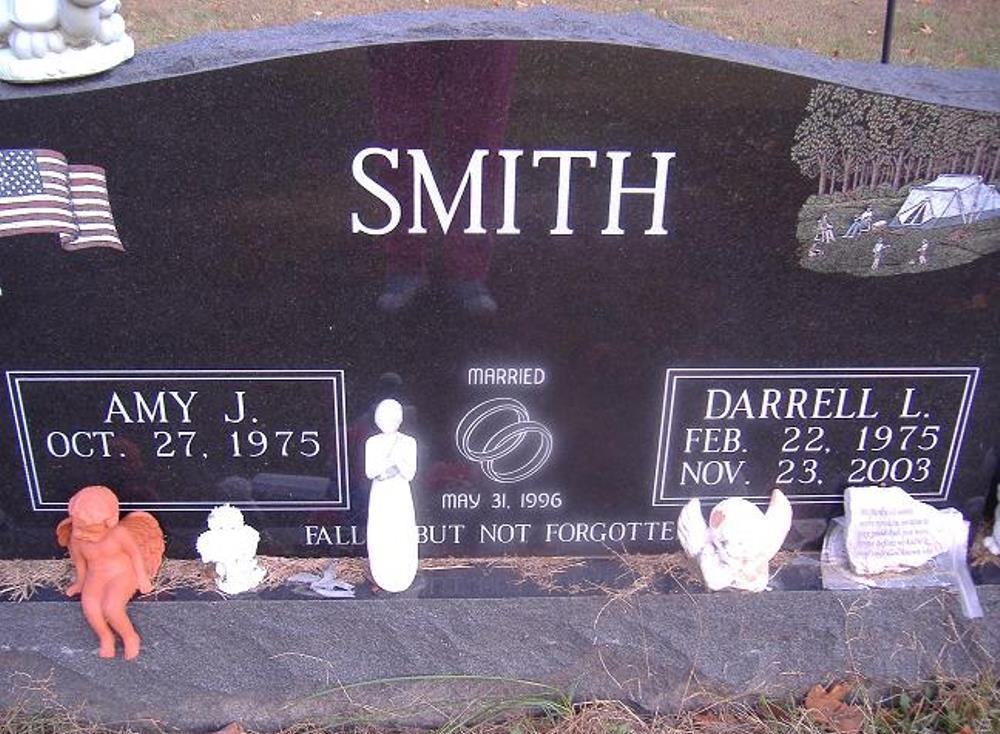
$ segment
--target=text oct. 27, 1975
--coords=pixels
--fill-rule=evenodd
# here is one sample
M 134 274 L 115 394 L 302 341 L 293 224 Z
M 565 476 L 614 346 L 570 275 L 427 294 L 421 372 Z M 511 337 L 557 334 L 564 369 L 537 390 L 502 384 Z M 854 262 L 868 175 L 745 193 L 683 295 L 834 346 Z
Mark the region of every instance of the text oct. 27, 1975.
M 163 510 L 201 509 L 225 502 L 250 500 L 250 496 L 228 496 L 225 487 L 236 487 L 233 477 L 250 485 L 267 483 L 265 502 L 254 497 L 254 509 L 350 509 L 343 373 L 337 370 L 135 371 L 8 372 L 8 383 L 26 479 L 34 510 L 62 510 L 74 487 L 116 479 L 126 487 L 122 505 Z M 139 487 L 131 498 L 127 486 Z M 275 494 L 275 484 L 287 487 Z

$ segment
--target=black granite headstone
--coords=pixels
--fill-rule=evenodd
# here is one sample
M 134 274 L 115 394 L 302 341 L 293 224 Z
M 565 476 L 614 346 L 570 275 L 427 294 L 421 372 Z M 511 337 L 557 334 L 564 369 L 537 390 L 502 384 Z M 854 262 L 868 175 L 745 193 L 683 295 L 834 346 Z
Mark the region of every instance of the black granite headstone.
M 635 45 L 482 38 L 320 50 L 295 56 L 186 68 L 168 50 L 97 81 L 0 92 L 0 330 L 7 389 L 0 402 L 0 555 L 38 557 L 57 553 L 51 532 L 74 489 L 94 482 L 113 486 L 126 507 L 154 510 L 167 530 L 170 555 L 189 556 L 211 506 L 232 501 L 262 533 L 265 554 L 363 554 L 367 494 L 362 454 L 378 400 L 393 396 L 405 406 L 404 430 L 419 442 L 419 469 L 413 485 L 424 555 L 576 554 L 674 550 L 677 509 L 691 497 L 764 499 L 774 486 L 789 494 L 800 521 L 832 516 L 848 484 L 899 484 L 920 499 L 960 507 L 978 521 L 996 469 L 1000 423 L 1000 174 L 1000 100 L 985 93 L 963 105 L 959 93 L 915 81 L 881 89 L 868 66 L 837 80 L 793 68 Z M 804 523 L 790 542 L 814 543 L 821 531 Z

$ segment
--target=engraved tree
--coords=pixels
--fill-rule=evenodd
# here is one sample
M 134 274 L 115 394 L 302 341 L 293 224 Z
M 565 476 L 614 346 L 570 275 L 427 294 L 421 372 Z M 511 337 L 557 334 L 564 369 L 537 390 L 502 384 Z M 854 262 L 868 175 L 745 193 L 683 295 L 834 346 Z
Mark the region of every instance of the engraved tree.
M 897 108 L 897 117 L 895 123 L 895 128 L 898 139 L 898 147 L 894 164 L 892 186 L 896 191 L 919 176 L 922 159 L 931 158 L 933 151 L 933 131 L 935 130 L 939 108 L 910 100 L 901 100 Z
M 902 149 L 903 142 L 897 122 L 901 120 L 898 107 L 903 101 L 890 97 L 878 95 L 873 98 L 868 108 L 866 123 L 870 164 L 866 172 L 866 183 L 873 188 L 879 185 Z
M 841 191 L 847 193 L 858 187 L 866 158 L 870 152 L 869 130 L 867 122 L 868 110 L 872 102 L 872 95 L 863 94 L 849 88 L 841 87 L 838 92 L 842 99 L 842 110 L 835 120 L 834 133 L 838 145 L 842 180 Z
M 841 92 L 846 88 L 829 85 L 818 85 L 813 90 L 806 108 L 807 116 L 799 125 L 795 134 L 795 143 L 790 154 L 804 175 L 809 178 L 819 177 L 818 194 L 827 193 L 832 187 L 839 169 L 836 162 L 838 157 L 839 145 L 835 132 L 836 120 L 845 110 L 848 100 Z
M 987 181 L 995 180 L 1000 172 L 1000 115 L 948 107 L 864 92 L 836 85 L 820 84 L 813 89 L 806 107 L 806 115 L 796 130 L 791 156 L 806 177 L 818 179 L 818 194 L 832 193 L 837 190 L 847 194 L 860 188 L 891 184 L 894 190 L 918 180 L 929 180 L 942 173 L 961 173 L 981 175 Z
M 965 128 L 966 148 L 966 168 L 970 173 L 982 175 L 985 181 L 995 179 L 997 160 L 1000 155 L 1000 116 L 981 112 L 971 112 Z M 989 164 L 990 160 L 989 152 L 992 147 L 994 149 L 992 169 Z
M 959 165 L 964 146 L 965 126 L 968 121 L 969 116 L 966 111 L 953 108 L 941 108 L 933 138 L 934 164 L 928 172 L 928 179 L 943 173 L 957 173 L 961 171 Z

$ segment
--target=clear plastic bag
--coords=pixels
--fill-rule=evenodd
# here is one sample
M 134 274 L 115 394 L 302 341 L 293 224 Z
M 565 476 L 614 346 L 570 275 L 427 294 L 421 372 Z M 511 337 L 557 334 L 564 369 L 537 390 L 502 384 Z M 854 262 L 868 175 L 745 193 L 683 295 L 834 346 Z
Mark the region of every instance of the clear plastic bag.
M 922 566 L 904 571 L 865 575 L 856 574 L 851 567 L 846 544 L 846 518 L 839 517 L 832 520 L 824 538 L 820 561 L 823 589 L 850 590 L 869 588 L 947 588 L 955 590 L 959 595 L 964 616 L 971 619 L 980 618 L 983 614 L 976 590 L 966 560 L 966 556 L 969 522 L 965 523 L 966 533 L 964 538 L 957 539 L 949 550 L 933 558 Z

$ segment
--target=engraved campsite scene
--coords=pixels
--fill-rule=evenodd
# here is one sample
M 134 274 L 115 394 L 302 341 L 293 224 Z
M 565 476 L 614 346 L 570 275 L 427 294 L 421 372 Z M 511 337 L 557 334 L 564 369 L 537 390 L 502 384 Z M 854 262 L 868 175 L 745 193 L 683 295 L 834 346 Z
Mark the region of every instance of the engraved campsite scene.
M 1000 173 L 1000 115 L 875 94 L 837 85 L 819 84 L 811 91 L 804 118 L 796 130 L 791 156 L 804 177 L 814 180 L 816 189 L 800 209 L 796 233 L 801 266 L 821 272 L 839 272 L 861 277 L 912 274 L 962 265 L 1000 249 L 1000 194 L 995 186 Z

